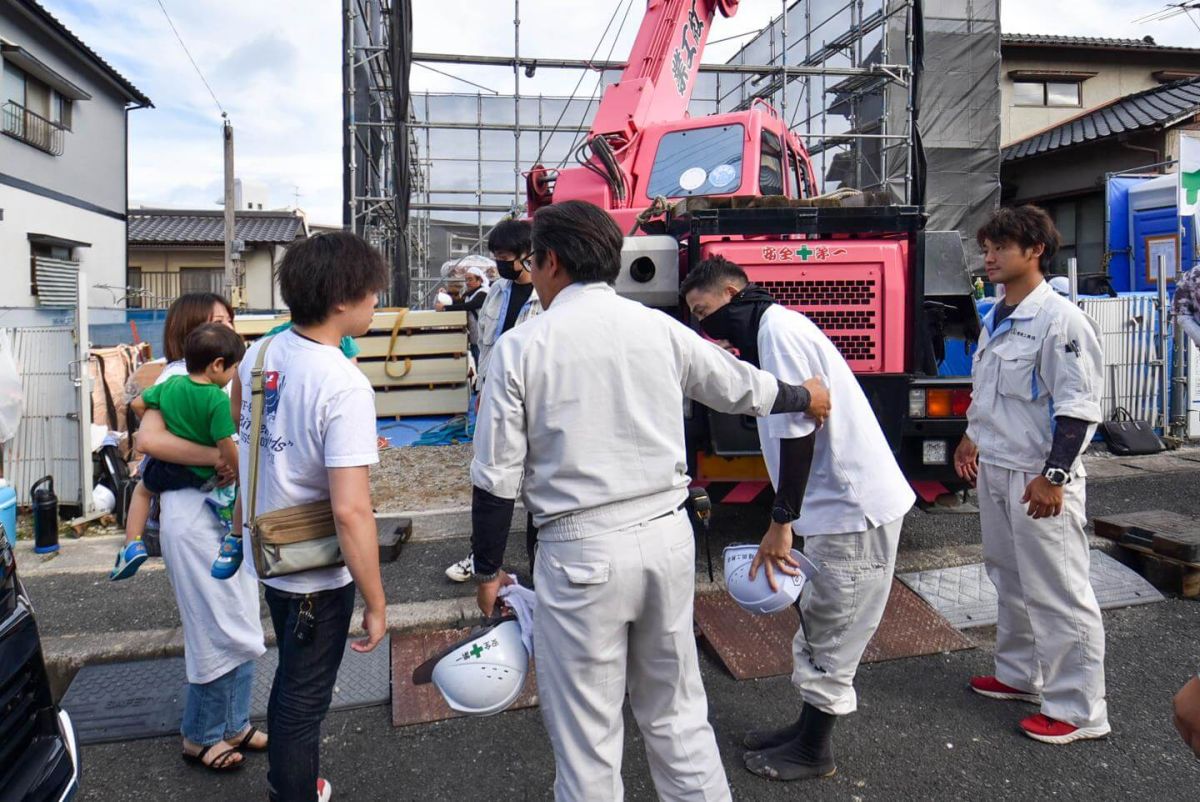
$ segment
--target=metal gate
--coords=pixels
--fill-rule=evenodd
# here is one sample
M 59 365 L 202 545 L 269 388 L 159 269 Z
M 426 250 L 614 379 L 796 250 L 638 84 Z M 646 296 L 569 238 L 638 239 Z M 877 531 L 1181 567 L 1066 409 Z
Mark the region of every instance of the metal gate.
M 1111 298 L 1080 298 L 1080 307 L 1099 324 L 1104 355 L 1104 388 L 1101 406 L 1106 419 L 1118 408 L 1125 408 L 1135 417 L 1156 426 L 1161 422 L 1162 373 L 1165 361 L 1157 343 L 1158 320 L 1157 299 L 1148 295 Z

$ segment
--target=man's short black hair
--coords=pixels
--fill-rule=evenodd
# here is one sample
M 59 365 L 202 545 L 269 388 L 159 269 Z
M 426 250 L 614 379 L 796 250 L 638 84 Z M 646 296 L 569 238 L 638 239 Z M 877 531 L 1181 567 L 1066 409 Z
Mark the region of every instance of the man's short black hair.
M 510 253 L 517 257 L 529 254 L 531 250 L 531 224 L 527 219 L 502 220 L 488 234 L 487 245 L 490 253 Z
M 1025 205 L 1018 207 L 1001 207 L 976 233 L 977 243 L 982 247 L 986 239 L 996 245 L 1016 244 L 1023 250 L 1032 248 L 1039 244 L 1044 246 L 1039 265 L 1043 273 L 1048 273 L 1059 247 L 1060 237 L 1052 219 L 1043 209 L 1032 205 Z
M 613 285 L 620 270 L 620 259 L 624 238 L 621 230 L 606 212 L 593 204 L 582 201 L 572 200 L 541 207 L 534 215 L 532 237 L 534 254 L 542 255 L 552 250 L 574 282 L 604 282 Z
M 293 323 L 300 325 L 316 325 L 325 321 L 334 311 L 337 305 L 357 303 L 370 293 L 380 291 L 388 286 L 388 267 L 380 253 L 361 237 L 351 232 L 337 231 L 317 235 L 290 245 L 277 271 L 282 298 L 289 308 Z
M 218 358 L 222 358 L 227 369 L 242 360 L 246 349 L 242 337 L 229 327 L 218 323 L 207 323 L 194 328 L 186 338 L 184 346 L 184 355 L 187 372 L 195 374 L 201 373 Z
M 743 269 L 735 263 L 717 254 L 701 261 L 686 275 L 680 286 L 680 296 L 684 297 L 693 290 L 707 292 L 720 290 L 727 282 L 743 288 L 750 281 Z

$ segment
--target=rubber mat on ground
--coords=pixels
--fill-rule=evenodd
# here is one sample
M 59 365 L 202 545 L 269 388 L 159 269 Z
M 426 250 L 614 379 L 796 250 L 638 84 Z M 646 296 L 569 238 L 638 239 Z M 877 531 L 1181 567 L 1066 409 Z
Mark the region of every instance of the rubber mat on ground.
M 695 619 L 702 638 L 736 679 L 756 679 L 787 674 L 792 672 L 792 641 L 799 626 L 799 617 L 793 607 L 767 617 L 746 612 L 724 591 L 696 595 Z M 913 592 L 898 582 L 893 581 L 887 606 L 879 627 L 864 653 L 863 662 L 875 662 L 973 648 L 973 644 Z
M 123 741 L 179 733 L 187 687 L 185 664 L 182 656 L 161 659 L 86 666 L 77 673 L 62 701 L 62 706 L 71 716 L 83 744 Z M 385 704 L 390 696 L 389 664 L 390 644 L 386 638 L 372 653 L 362 654 L 352 651 L 348 643 L 335 686 L 331 709 L 340 710 Z M 257 660 L 252 694 L 251 717 L 257 720 L 265 719 L 270 690 L 278 660 L 277 650 L 272 648 Z
M 987 575 L 983 563 L 904 574 L 898 577 L 959 629 L 991 625 L 997 622 L 997 592 Z M 1090 575 L 1092 586 L 1102 610 L 1162 601 L 1164 597 L 1140 575 L 1103 552 L 1094 549 L 1090 553 L 1091 566 Z
M 471 631 L 465 628 L 421 632 L 393 636 L 391 648 L 393 691 L 392 698 L 392 722 L 394 727 L 399 727 L 433 722 L 463 716 L 450 708 L 432 683 L 416 686 L 411 682 L 414 669 L 452 644 L 465 638 Z M 507 710 L 512 710 L 536 706 L 538 701 L 534 666 L 531 660 L 529 673 L 522 693 Z

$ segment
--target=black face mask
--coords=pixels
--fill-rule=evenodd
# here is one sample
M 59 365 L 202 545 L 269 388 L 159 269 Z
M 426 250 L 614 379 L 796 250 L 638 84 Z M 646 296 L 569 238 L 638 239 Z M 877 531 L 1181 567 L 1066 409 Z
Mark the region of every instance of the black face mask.
M 495 260 L 499 277 L 508 280 L 516 280 L 520 272 L 516 269 L 514 260 L 500 260 Z
M 739 351 L 742 359 L 758 367 L 759 361 L 757 345 L 757 336 L 761 316 L 775 301 L 768 292 L 751 282 L 724 306 L 708 315 L 700 321 L 700 327 L 710 338 L 727 341 Z

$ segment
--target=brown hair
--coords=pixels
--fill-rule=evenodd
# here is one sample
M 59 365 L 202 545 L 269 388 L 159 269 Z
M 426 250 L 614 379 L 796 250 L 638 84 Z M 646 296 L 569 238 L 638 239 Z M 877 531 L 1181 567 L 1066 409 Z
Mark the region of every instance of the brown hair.
M 208 323 L 211 317 L 213 305 L 220 304 L 224 306 L 232 320 L 234 316 L 234 310 L 224 298 L 214 293 L 190 293 L 181 296 L 171 304 L 166 319 L 164 329 L 164 353 L 168 362 L 174 362 L 185 358 L 185 344 L 188 334 L 198 326 Z
M 986 239 L 996 245 L 1016 244 L 1023 250 L 1032 248 L 1040 244 L 1045 246 L 1040 258 L 1040 268 L 1043 273 L 1048 272 L 1059 247 L 1060 237 L 1052 219 L 1043 209 L 1032 205 L 1024 205 L 1019 207 L 1006 207 L 998 209 L 988 221 L 976 233 L 977 243 L 982 247 Z

